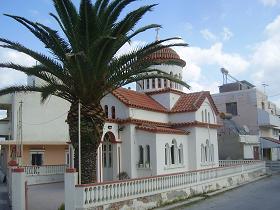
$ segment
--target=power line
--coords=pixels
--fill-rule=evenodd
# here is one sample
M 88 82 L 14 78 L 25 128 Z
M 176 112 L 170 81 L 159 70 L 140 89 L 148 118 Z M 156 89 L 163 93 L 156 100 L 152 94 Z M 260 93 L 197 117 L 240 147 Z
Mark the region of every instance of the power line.
M 64 116 L 68 113 L 68 111 L 64 113 L 63 114 L 56 117 L 50 120 L 44 122 L 38 123 L 29 123 L 23 122 L 23 124 L 30 125 L 40 125 L 47 124 L 56 120 Z

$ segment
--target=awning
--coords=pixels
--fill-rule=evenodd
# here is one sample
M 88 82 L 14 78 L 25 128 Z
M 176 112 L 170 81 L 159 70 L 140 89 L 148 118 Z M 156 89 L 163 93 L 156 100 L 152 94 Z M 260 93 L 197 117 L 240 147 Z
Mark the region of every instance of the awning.
M 261 147 L 264 148 L 280 148 L 280 142 L 279 140 L 268 137 L 261 137 L 260 139 L 261 143 Z

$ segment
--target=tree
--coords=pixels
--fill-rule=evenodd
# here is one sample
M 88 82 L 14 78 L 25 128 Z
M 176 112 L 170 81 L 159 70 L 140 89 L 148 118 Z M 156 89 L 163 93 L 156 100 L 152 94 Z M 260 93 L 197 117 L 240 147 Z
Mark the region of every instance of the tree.
M 45 45 L 45 47 L 50 53 L 46 54 L 40 53 L 8 39 L 0 38 L 1 47 L 18 51 L 34 58 L 40 64 L 30 67 L 9 63 L 1 63 L 0 67 L 16 70 L 39 78 L 45 82 L 41 85 L 35 87 L 26 85 L 10 87 L 0 90 L 0 95 L 16 92 L 40 92 L 42 102 L 52 95 L 65 99 L 71 104 L 67 119 L 69 126 L 70 139 L 76 151 L 78 146 L 78 103 L 81 102 L 81 121 L 82 183 L 89 183 L 96 180 L 96 163 L 97 149 L 100 144 L 104 125 L 106 118 L 100 103 L 103 97 L 114 90 L 124 85 L 144 79 L 155 78 L 165 78 L 183 85 L 189 87 L 186 83 L 153 67 L 155 61 L 149 59 L 149 55 L 163 48 L 173 46 L 186 46 L 186 43 L 166 44 L 167 41 L 180 39 L 172 38 L 153 42 L 144 46 L 139 47 L 124 55 L 117 55 L 119 49 L 140 33 L 159 27 L 156 23 L 135 29 L 137 24 L 147 12 L 151 11 L 156 5 L 148 5 L 140 7 L 128 13 L 121 19 L 121 15 L 126 7 L 137 0 L 97 0 L 93 3 L 89 0 L 81 0 L 79 9 L 77 9 L 70 0 L 53 0 L 57 15 L 50 13 L 59 25 L 60 32 L 40 23 L 33 22 L 23 17 L 5 14 L 24 26 Z M 176 61 L 160 61 L 165 65 L 176 64 Z M 78 168 L 78 162 L 77 155 L 75 155 L 75 167 Z

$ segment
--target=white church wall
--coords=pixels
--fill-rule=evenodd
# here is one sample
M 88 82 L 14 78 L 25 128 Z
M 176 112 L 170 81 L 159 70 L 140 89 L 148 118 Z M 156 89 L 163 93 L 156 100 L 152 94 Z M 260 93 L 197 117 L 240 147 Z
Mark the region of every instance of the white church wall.
M 186 135 L 166 134 L 156 134 L 156 158 L 157 162 L 156 175 L 168 174 L 171 173 L 182 172 L 188 170 L 188 161 L 189 163 L 188 156 L 188 136 Z M 175 138 L 177 145 L 178 149 L 181 144 L 183 145 L 183 159 L 182 164 L 176 163 L 178 164 L 171 164 L 169 156 L 169 164 L 165 165 L 165 146 L 167 143 L 171 149 L 172 142 Z
M 184 113 L 173 113 L 169 115 L 169 119 L 171 123 L 176 123 L 187 122 L 191 122 L 196 120 L 196 116 L 194 112 L 186 112 Z
M 137 176 L 139 177 L 143 177 L 152 176 L 156 175 L 156 169 L 157 165 L 156 158 L 156 134 L 154 133 L 144 131 L 136 129 L 135 134 L 136 138 L 135 145 L 135 151 L 134 156 L 136 157 L 136 161 L 135 163 L 137 170 Z M 141 165 L 139 164 L 140 156 L 140 151 L 139 147 L 142 146 L 144 151 L 144 155 L 143 162 L 145 162 Z M 147 145 L 149 145 L 150 149 L 150 162 L 148 161 L 147 152 Z
M 129 116 L 130 118 L 143 120 L 159 122 L 166 123 L 168 122 L 168 114 L 164 113 L 158 112 L 149 111 L 140 109 L 132 108 L 130 108 L 129 111 Z
M 165 93 L 155 94 L 151 95 L 152 98 L 161 104 L 166 108 L 169 110 L 171 110 L 174 105 L 180 97 L 180 95 L 178 94 L 173 93 L 169 92 Z
M 108 107 L 108 117 L 111 118 L 112 118 L 112 112 L 111 110 L 112 106 L 115 106 L 115 114 L 116 118 L 123 119 L 125 119 L 129 117 L 129 114 L 128 107 L 121 102 L 114 96 L 111 94 L 107 94 L 101 101 L 101 105 L 103 108 L 104 110 L 104 106 L 107 105 Z
M 213 124 L 216 124 L 217 122 L 216 116 L 215 112 L 208 99 L 207 97 L 204 102 L 202 104 L 200 108 L 195 112 L 196 117 L 195 117 L 197 121 L 201 122 L 205 122 Z
M 121 152 L 122 150 L 121 159 L 121 172 L 126 172 L 130 178 L 136 178 L 136 166 L 137 165 L 133 164 L 136 160 L 134 148 L 135 140 L 134 129 L 135 131 L 135 125 L 125 124 L 127 125 L 124 125 L 123 131 L 120 132 L 120 137 L 122 142 L 121 145 Z

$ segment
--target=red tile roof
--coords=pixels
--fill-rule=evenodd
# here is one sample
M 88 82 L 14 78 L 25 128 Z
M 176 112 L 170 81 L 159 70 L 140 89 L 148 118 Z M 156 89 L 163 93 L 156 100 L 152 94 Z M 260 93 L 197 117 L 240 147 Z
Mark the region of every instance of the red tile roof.
M 152 121 L 136 119 L 132 118 L 128 118 L 126 119 L 107 119 L 106 122 L 111 123 L 125 124 L 129 123 L 134 124 L 139 126 L 158 127 L 170 128 L 187 127 L 208 127 L 209 125 L 209 128 L 218 128 L 222 126 L 218 124 L 210 124 L 197 121 L 188 122 L 174 123 L 165 123 Z
M 155 133 L 167 133 L 171 134 L 188 135 L 189 133 L 189 132 L 182 130 L 172 128 L 164 127 L 148 126 L 136 126 L 136 129 L 142 130 Z
M 182 92 L 173 90 L 169 88 L 148 93 L 142 93 L 127 89 L 123 88 L 120 88 L 113 91 L 113 95 L 119 99 L 122 102 L 129 107 L 133 107 L 141 109 L 149 110 L 159 112 L 171 113 L 190 112 L 194 112 L 198 110 L 207 97 L 214 110 L 217 116 L 219 112 L 217 109 L 211 96 L 209 91 L 205 91 L 192 93 L 187 94 Z M 157 93 L 162 93 L 169 92 L 173 92 L 181 95 L 178 100 L 170 111 L 168 110 L 162 105 L 155 100 L 150 96 Z
M 186 62 L 180 58 L 180 56 L 174 50 L 169 47 L 168 47 L 161 49 L 153 53 L 147 57 L 147 59 L 151 59 L 160 64 L 163 60 L 166 61 L 171 60 L 177 62 L 178 65 L 182 67 L 184 67 L 186 64 Z
M 134 107 L 136 108 L 143 109 L 160 112 L 167 112 L 167 109 L 155 100 L 146 94 L 123 88 L 120 88 L 113 91 L 113 95 L 126 105 L 130 107 Z
M 171 112 L 175 113 L 182 112 L 194 112 L 198 110 L 207 97 L 214 110 L 217 116 L 219 114 L 217 107 L 216 107 L 212 98 L 209 91 L 201 91 L 203 92 L 198 92 L 185 94 L 181 95 L 181 96 L 175 104 L 171 110 Z
M 144 92 L 148 95 L 152 95 L 157 94 L 170 92 L 173 93 L 180 95 L 186 94 L 185 93 L 179 90 L 177 90 L 169 88 L 162 88 L 162 89 L 150 91 L 148 92 Z

